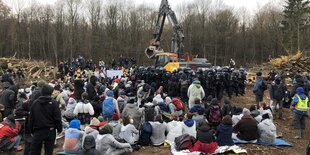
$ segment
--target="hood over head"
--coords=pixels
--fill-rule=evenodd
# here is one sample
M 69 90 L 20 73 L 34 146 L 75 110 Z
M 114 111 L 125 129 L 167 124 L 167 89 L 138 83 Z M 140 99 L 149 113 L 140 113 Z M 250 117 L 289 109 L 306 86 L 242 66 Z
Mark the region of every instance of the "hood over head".
M 91 135 L 86 135 L 84 139 L 83 148 L 83 149 L 88 150 L 89 150 L 96 147 L 96 143 L 95 138 Z
M 184 124 L 189 127 L 192 127 L 194 125 L 195 121 L 192 119 L 186 119 L 188 120 L 184 121 Z

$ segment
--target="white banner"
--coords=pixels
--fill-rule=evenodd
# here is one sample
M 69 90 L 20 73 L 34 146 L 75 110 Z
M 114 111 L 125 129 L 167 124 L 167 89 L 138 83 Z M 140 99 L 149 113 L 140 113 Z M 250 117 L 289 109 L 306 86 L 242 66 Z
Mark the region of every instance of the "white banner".
M 121 70 L 109 70 L 105 71 L 107 72 L 107 77 L 112 78 L 118 76 L 120 78 L 122 75 L 123 77 L 123 71 Z

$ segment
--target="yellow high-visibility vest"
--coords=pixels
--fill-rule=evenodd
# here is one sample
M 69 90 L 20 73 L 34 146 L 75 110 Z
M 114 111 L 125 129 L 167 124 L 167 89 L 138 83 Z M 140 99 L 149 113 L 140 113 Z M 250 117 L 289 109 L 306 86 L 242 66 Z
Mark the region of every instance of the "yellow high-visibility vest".
M 296 110 L 305 111 L 307 111 L 308 107 L 308 101 L 309 101 L 307 96 L 305 100 L 302 100 L 299 95 L 297 95 L 298 99 L 298 102 L 296 106 L 295 107 Z

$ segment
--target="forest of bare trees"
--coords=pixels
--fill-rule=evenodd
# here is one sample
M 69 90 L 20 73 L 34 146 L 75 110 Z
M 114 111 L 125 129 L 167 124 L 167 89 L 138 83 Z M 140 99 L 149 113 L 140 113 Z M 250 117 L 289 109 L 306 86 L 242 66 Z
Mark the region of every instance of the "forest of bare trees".
M 124 0 L 60 0 L 52 5 L 42 5 L 34 2 L 19 0 L 13 0 L 16 4 L 14 8 L 10 7 L 0 0 L 0 56 L 14 56 L 21 58 L 48 60 L 54 64 L 58 61 L 81 55 L 87 58 L 91 58 L 95 61 L 102 60 L 108 63 L 113 58 L 117 58 L 121 55 L 125 57 L 135 57 L 139 64 L 145 64 L 149 62 L 143 52 L 152 36 L 157 16 L 158 8 L 153 5 L 136 5 Z M 309 25 L 309 13 L 300 13 L 297 18 L 302 16 L 304 20 L 297 20 L 302 24 L 293 25 L 289 23 L 297 22 L 290 19 L 297 19 L 286 12 L 288 7 L 275 6 L 268 4 L 262 7 L 252 16 L 248 10 L 242 8 L 237 10 L 211 0 L 197 0 L 192 3 L 187 3 L 179 6 L 175 11 L 184 31 L 185 37 L 184 43 L 185 47 L 184 51 L 188 51 L 192 54 L 208 58 L 212 64 L 219 65 L 228 64 L 230 58 L 235 59 L 238 64 L 247 65 L 266 62 L 269 56 L 275 57 L 300 50 L 305 51 L 309 50 L 310 29 Z M 170 46 L 170 26 L 167 22 L 162 36 L 161 45 L 167 51 Z M 302 0 L 288 0 L 287 4 L 291 1 L 304 1 Z

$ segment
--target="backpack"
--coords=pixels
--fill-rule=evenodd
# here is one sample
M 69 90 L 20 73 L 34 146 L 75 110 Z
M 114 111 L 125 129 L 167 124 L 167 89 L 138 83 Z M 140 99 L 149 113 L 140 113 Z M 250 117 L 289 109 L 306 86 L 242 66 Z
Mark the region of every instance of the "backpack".
M 144 105 L 145 109 L 144 113 L 145 121 L 154 121 L 155 115 L 155 105 L 151 105 L 153 106 L 145 106 Z
M 268 85 L 266 81 L 264 80 L 262 80 L 262 84 L 261 84 L 260 88 L 265 91 L 266 90 L 268 89 Z
M 148 122 L 144 122 L 142 126 L 141 134 L 139 140 L 139 144 L 143 146 L 147 146 L 151 144 L 151 140 L 150 138 L 152 134 L 152 127 L 150 123 Z
M 195 141 L 196 141 L 194 137 L 187 134 L 183 134 L 185 135 L 182 135 L 178 137 L 175 138 L 175 142 L 176 148 L 177 151 L 189 149 L 193 147 L 195 143 Z
M 172 103 L 176 106 L 176 110 L 178 111 L 183 110 L 183 102 L 178 98 L 173 98 Z
M 103 102 L 103 111 L 102 111 L 104 116 L 111 116 L 115 113 L 115 109 L 113 101 L 113 98 L 106 98 Z
M 188 86 L 188 81 L 186 80 L 182 80 L 180 84 L 180 90 L 183 92 L 187 92 Z
M 222 117 L 221 114 L 219 105 L 211 105 L 210 111 L 208 119 L 211 123 L 217 123 L 221 122 Z

